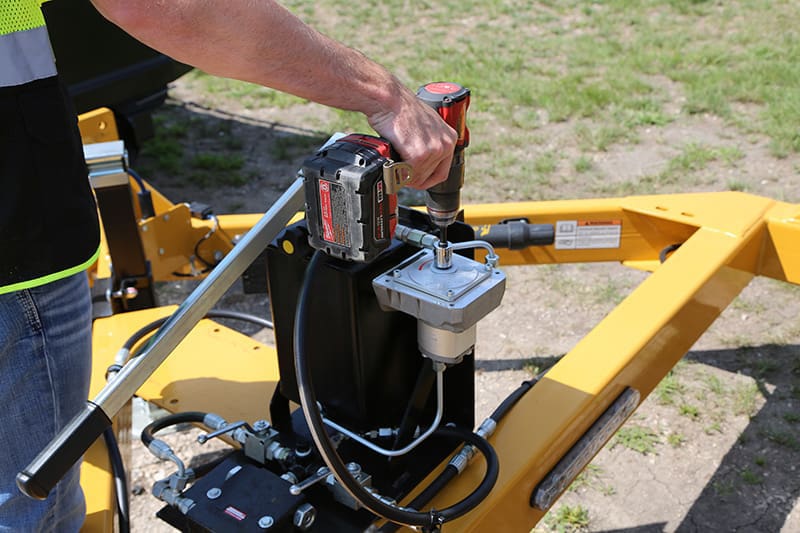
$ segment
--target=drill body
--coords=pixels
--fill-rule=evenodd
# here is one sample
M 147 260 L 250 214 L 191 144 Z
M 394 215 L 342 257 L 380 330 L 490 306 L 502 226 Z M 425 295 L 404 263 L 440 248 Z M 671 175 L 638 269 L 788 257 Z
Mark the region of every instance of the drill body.
M 464 159 L 464 149 L 469 145 L 469 131 L 466 124 L 466 114 L 470 101 L 470 90 L 458 84 L 449 82 L 435 82 L 422 86 L 417 93 L 417 97 L 436 111 L 456 132 L 458 136 L 449 173 L 446 180 L 426 190 L 426 208 L 431 219 L 440 231 L 440 239 L 444 244 L 447 240 L 447 227 L 455 221 L 461 208 L 461 189 L 463 185 L 465 168 Z

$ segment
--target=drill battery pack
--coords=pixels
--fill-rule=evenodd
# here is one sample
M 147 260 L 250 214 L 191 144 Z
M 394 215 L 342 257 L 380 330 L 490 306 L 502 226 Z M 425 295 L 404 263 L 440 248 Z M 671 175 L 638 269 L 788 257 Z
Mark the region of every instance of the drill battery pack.
M 374 136 L 351 134 L 322 149 L 304 162 L 303 167 L 307 208 L 306 212 L 311 246 L 324 251 L 331 256 L 346 260 L 362 262 L 370 262 L 390 245 L 397 221 L 397 194 L 388 194 L 384 181 L 383 165 L 392 159 L 391 147 L 387 140 Z

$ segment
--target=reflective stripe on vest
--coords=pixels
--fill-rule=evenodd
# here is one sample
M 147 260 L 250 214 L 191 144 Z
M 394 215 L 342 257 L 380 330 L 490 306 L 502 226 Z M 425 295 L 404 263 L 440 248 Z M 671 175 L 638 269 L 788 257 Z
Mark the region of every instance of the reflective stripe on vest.
M 10 1 L 2 0 L 0 4 L 0 87 L 15 86 L 56 75 L 55 62 L 39 0 L 18 0 Z

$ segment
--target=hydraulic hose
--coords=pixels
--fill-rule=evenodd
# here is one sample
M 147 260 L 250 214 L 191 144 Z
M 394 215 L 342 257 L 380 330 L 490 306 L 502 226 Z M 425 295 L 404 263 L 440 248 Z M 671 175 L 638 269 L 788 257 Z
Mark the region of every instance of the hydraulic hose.
M 437 529 L 445 522 L 466 514 L 483 500 L 493 488 L 499 472 L 499 463 L 495 452 L 486 440 L 471 432 L 451 427 L 444 427 L 437 430 L 434 435 L 461 438 L 474 445 L 485 457 L 487 466 L 484 478 L 479 486 L 469 495 L 457 503 L 442 510 L 425 513 L 409 510 L 385 503 L 366 490 L 353 478 L 328 437 L 317 402 L 305 353 L 306 326 L 309 303 L 314 276 L 324 255 L 318 250 L 312 258 L 307 270 L 300 293 L 295 318 L 294 343 L 294 359 L 299 395 L 304 415 L 312 437 L 323 460 L 336 478 L 353 498 L 371 512 L 393 522 L 414 527 L 422 527 L 428 529 Z
M 541 376 L 537 376 L 534 378 L 524 382 L 500 403 L 500 404 L 492 413 L 490 417 L 495 423 L 499 423 L 500 421 L 510 410 L 539 380 Z
M 270 329 L 274 327 L 273 322 L 254 315 L 237 311 L 227 310 L 211 310 L 205 316 L 205 318 L 211 318 L 234 319 L 245 321 Z M 161 326 L 170 317 L 163 317 L 149 323 L 142 327 L 129 337 L 123 345 L 123 348 L 130 350 L 144 337 Z
M 148 448 L 155 438 L 155 433 L 165 428 L 184 423 L 203 423 L 208 413 L 193 411 L 188 411 L 165 416 L 153 421 L 142 430 L 141 437 L 142 443 Z
M 114 364 L 110 365 L 107 371 L 107 376 L 113 373 L 119 372 L 129 357 L 131 349 L 146 336 L 161 327 L 170 317 L 168 316 L 153 321 L 143 326 L 132 334 L 125 342 L 119 351 Z M 221 310 L 212 310 L 205 314 L 204 318 L 215 318 L 240 320 L 251 323 L 269 329 L 274 329 L 274 324 L 270 321 L 254 315 L 242 312 L 229 310 Z M 136 352 L 132 357 L 139 356 Z
M 412 509 L 419 509 L 428 503 L 451 481 L 460 473 L 458 469 L 450 462 L 441 473 L 407 505 Z M 506 397 L 492 413 L 489 418 L 497 424 L 524 395 L 540 380 L 544 373 L 544 371 L 528 381 L 523 381 L 519 387 Z M 393 523 L 389 523 L 380 528 L 380 533 L 393 533 L 399 529 L 397 525 Z
M 118 529 L 119 533 L 130 533 L 130 510 L 126 475 L 123 461 L 113 429 L 110 427 L 104 430 L 103 435 L 108 452 L 109 459 L 114 481 L 118 520 Z

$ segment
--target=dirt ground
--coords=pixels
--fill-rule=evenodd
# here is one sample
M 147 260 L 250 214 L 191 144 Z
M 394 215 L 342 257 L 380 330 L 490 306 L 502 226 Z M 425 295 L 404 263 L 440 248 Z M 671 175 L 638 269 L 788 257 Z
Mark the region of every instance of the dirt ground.
M 648 398 L 625 427 L 647 430 L 647 445 L 637 451 L 631 442 L 613 438 L 537 529 L 543 531 L 617 531 L 638 532 L 683 531 L 800 532 L 800 289 L 757 278 L 693 347 L 671 376 L 673 380 Z M 552 365 L 647 276 L 615 264 L 507 268 L 508 288 L 502 306 L 479 325 L 476 384 L 478 416 L 485 416 L 536 367 Z M 219 107 L 199 99 L 190 82 L 179 80 L 170 92 L 172 99 L 160 114 L 165 125 L 183 121 L 202 126 L 202 135 L 189 134 L 183 141 L 186 150 L 200 153 L 229 135 L 241 140 L 248 180 L 242 185 L 198 186 L 185 177 L 178 180 L 156 170 L 148 178 L 173 201 L 195 200 L 213 204 L 219 212 L 263 212 L 292 180 L 300 162 L 326 133 L 304 128 L 304 117 L 328 112 L 316 106 L 253 110 L 233 106 Z M 552 197 L 565 198 L 603 195 L 597 184 L 625 184 L 662 170 L 686 142 L 736 146 L 744 155 L 733 166 L 717 160 L 698 172 L 693 190 L 727 190 L 732 180 L 745 181 L 749 192 L 793 202 L 800 201 L 799 157 L 794 155 L 779 160 L 769 154 L 766 139 L 743 134 L 711 116 L 692 116 L 661 127 L 642 129 L 639 143 L 592 154 L 593 171 L 579 180 L 567 162 L 559 163 L 551 182 L 558 183 L 557 195 L 549 190 L 527 193 L 531 199 Z M 151 516 L 159 504 L 148 494 L 152 482 L 171 470 L 136 445 L 132 465 L 132 530 L 139 533 L 171 530 Z M 469 160 L 464 197 L 469 201 L 526 199 L 525 194 L 499 186 L 470 188 L 470 170 L 487 164 L 484 153 Z M 548 140 L 538 149 L 575 153 L 576 147 L 565 124 L 540 125 L 537 138 Z M 276 145 L 291 137 L 308 137 L 310 143 L 291 145 L 280 161 L 274 157 Z M 179 452 L 194 450 L 188 437 L 175 435 Z M 263 299 L 234 298 L 236 305 L 265 306 Z M 144 154 L 141 164 L 156 169 L 154 159 Z M 680 108 L 680 94 L 675 94 L 675 108 Z M 657 192 L 674 192 L 668 185 Z

